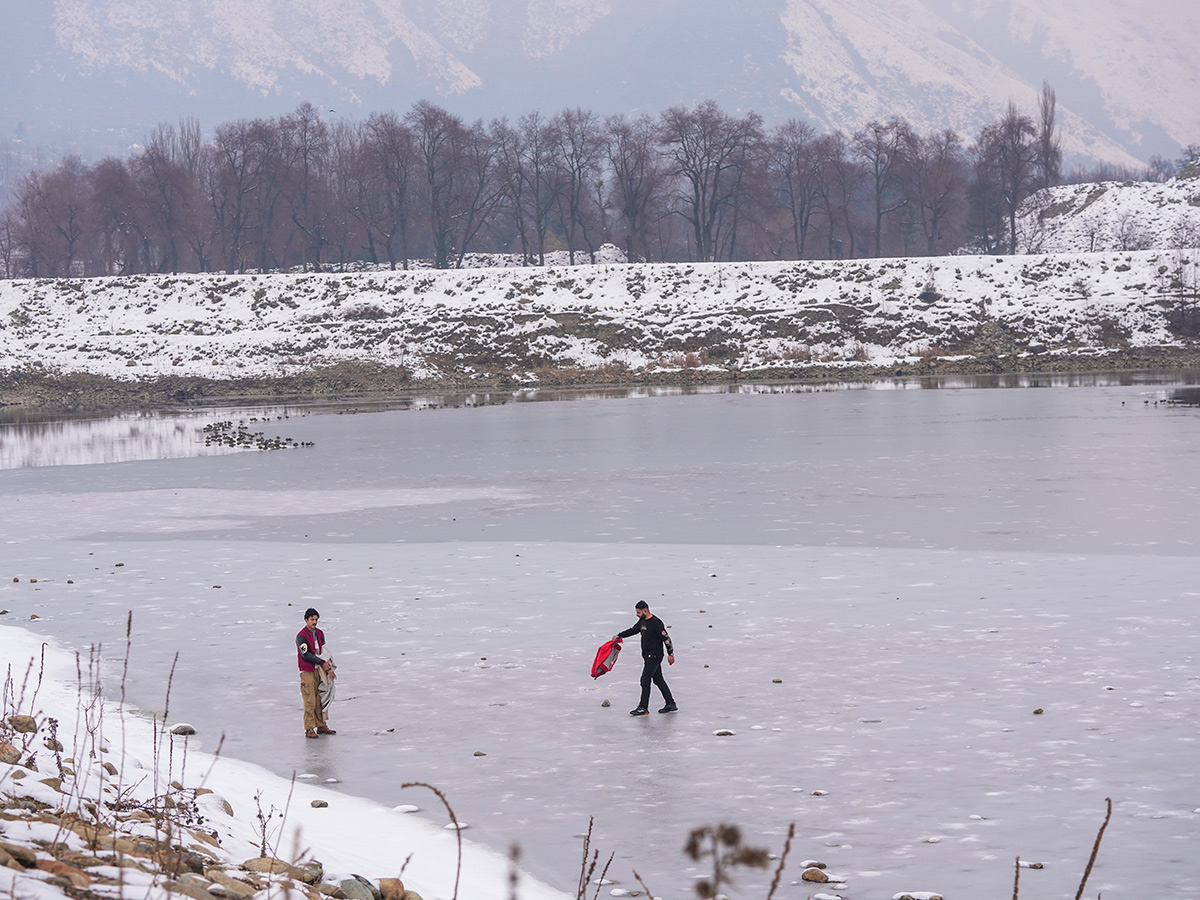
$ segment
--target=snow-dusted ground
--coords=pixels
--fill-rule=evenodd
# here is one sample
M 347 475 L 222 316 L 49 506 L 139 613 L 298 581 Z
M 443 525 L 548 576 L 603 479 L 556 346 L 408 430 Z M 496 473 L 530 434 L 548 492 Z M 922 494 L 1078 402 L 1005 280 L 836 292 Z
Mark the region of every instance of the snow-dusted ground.
M 1108 182 L 1061 185 L 1043 190 L 1024 202 L 1018 222 L 1018 249 L 1027 253 L 1099 252 L 1149 249 L 1190 248 L 1193 253 L 1200 244 L 1200 160 L 1165 182 Z
M 1010 354 L 1043 353 L 1100 353 L 1120 347 L 1181 346 L 1170 326 L 1182 306 L 1192 317 L 1200 263 L 1194 251 L 1174 250 L 1045 256 L 963 257 L 806 262 L 627 265 L 324 274 L 138 276 L 118 278 L 0 281 L 0 372 L 91 373 L 132 380 L 172 375 L 222 378 L 303 374 L 320 366 L 356 360 L 406 368 L 418 379 L 509 371 L 534 383 L 538 366 L 657 370 L 704 366 L 739 371 L 817 363 L 888 365 L 916 360 L 919 355 Z
M 845 898 L 928 890 L 960 898 L 1009 891 L 1014 857 L 1046 864 L 1022 875 L 1022 895 L 1073 896 L 1109 797 L 1115 804 L 1088 895 L 1200 897 L 1200 806 L 1194 722 L 1200 684 L 1196 646 L 1199 411 L 1165 406 L 1166 386 L 1045 378 L 1043 390 L 961 390 L 759 391 L 347 415 L 298 413 L 260 426 L 316 445 L 302 450 L 20 469 L 0 472 L 0 603 L 14 622 L 79 647 L 100 640 L 110 677 L 120 672 L 126 610 L 135 610 L 130 698 L 149 710 L 161 704 L 164 676 L 179 651 L 171 710 L 199 727 L 201 742 L 280 773 L 339 779 L 335 789 L 390 805 L 416 801 L 436 827 L 445 823 L 433 804 L 398 785 L 417 779 L 443 787 L 472 838 L 502 852 L 517 840 L 529 871 L 560 890 L 574 891 L 582 833 L 595 815 L 593 846 L 615 854 L 615 889 L 634 889 L 633 868 L 664 898 L 688 897 L 697 868 L 681 852 L 689 828 L 726 820 L 741 825 L 749 842 L 780 852 L 789 821 L 797 824 L 783 896 L 800 896 L 798 860 L 820 859 L 845 880 Z M 629 653 L 598 683 L 586 675 L 597 643 L 633 621 L 632 603 L 644 597 L 671 627 L 679 659 L 668 672 L 681 713 L 631 720 L 638 665 Z M 342 676 L 332 739 L 302 739 L 290 643 L 304 606 L 318 606 Z M 735 896 L 765 896 L 768 873 L 740 873 Z

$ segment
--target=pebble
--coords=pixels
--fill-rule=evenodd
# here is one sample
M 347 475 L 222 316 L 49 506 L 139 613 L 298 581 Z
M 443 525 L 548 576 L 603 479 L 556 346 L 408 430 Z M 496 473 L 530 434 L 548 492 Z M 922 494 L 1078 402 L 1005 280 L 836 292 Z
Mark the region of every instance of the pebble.
M 191 725 L 187 723 L 179 723 L 171 728 L 171 734 L 187 736 L 196 734 L 196 729 Z
M 718 729 L 712 732 L 714 736 L 731 736 L 735 735 L 735 732 L 729 729 Z
M 478 750 L 473 752 L 473 756 L 476 757 L 483 757 L 487 755 L 485 752 Z
M 329 805 L 327 801 L 319 799 L 315 799 L 310 802 L 311 807 L 316 808 L 327 808 Z
M 611 703 L 609 699 L 606 699 L 601 702 L 601 707 L 606 708 L 611 707 Z

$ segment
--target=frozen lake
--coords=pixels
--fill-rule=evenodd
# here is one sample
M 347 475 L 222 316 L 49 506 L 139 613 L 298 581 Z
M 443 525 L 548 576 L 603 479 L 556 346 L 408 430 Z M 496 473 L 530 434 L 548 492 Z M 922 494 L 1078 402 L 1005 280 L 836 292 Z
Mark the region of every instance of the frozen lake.
M 666 900 L 692 896 L 691 879 L 704 872 L 681 853 L 690 828 L 725 821 L 741 825 L 748 842 L 780 852 L 790 822 L 798 826 L 780 896 L 808 896 L 793 886 L 801 859 L 820 859 L 845 879 L 847 899 L 925 890 L 960 898 L 1010 891 L 1014 857 L 1046 864 L 1021 878 L 1028 896 L 1073 896 L 1110 796 L 1115 807 L 1088 894 L 1200 897 L 1200 786 L 1197 782 L 1200 409 L 1166 404 L 1178 380 L 1036 379 L 1040 387 L 919 389 L 903 383 L 856 390 L 756 389 L 367 412 L 255 410 L 0 427 L 0 473 L 2 622 L 29 626 L 79 648 L 98 641 L 111 685 L 124 661 L 126 612 L 135 610 L 128 696 L 147 709 L 161 708 L 172 657 L 179 652 L 170 716 L 196 724 L 205 746 L 276 770 L 338 779 L 342 789 L 444 821 L 432 797 L 399 786 L 425 780 L 444 789 L 471 838 L 503 850 L 517 840 L 528 871 L 573 894 L 588 817 L 617 888 L 634 889 L 633 868 Z M 587 676 L 595 646 L 633 619 L 635 601 L 645 598 L 671 628 L 678 662 L 666 672 L 682 712 L 633 720 L 639 664 L 632 650 L 598 683 Z M 307 605 L 317 606 L 341 675 L 332 739 L 302 738 L 292 639 Z M 220 452 L 203 446 L 203 424 L 252 419 L 249 429 L 314 445 L 300 450 Z M 732 896 L 764 897 L 771 872 L 745 872 Z

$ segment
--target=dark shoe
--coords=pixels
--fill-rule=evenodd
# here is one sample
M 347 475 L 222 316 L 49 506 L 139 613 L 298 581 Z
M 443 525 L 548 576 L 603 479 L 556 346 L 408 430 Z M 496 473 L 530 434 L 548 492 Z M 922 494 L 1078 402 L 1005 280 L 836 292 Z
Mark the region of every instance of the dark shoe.
M 674 712 L 678 710 L 678 708 L 674 701 L 671 701 L 658 710 L 659 713 L 667 713 Z
M 336 730 L 331 729 L 326 726 L 321 726 L 316 729 L 317 734 L 332 735 L 337 734 Z
M 312 729 L 307 729 L 304 737 L 314 739 L 318 738 L 318 734 L 316 730 Z
M 648 715 L 648 709 L 640 706 L 632 710 L 628 713 L 632 716 L 643 716 Z

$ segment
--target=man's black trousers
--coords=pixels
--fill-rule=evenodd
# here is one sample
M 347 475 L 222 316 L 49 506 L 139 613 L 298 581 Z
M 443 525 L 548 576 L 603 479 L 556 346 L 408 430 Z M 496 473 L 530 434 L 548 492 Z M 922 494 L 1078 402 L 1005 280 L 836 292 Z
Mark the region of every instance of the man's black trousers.
M 663 657 L 646 656 L 644 660 L 644 665 L 641 677 L 641 698 L 639 707 L 648 709 L 651 685 L 651 681 L 658 687 L 666 703 L 670 704 L 674 702 L 670 689 L 662 674 Z

